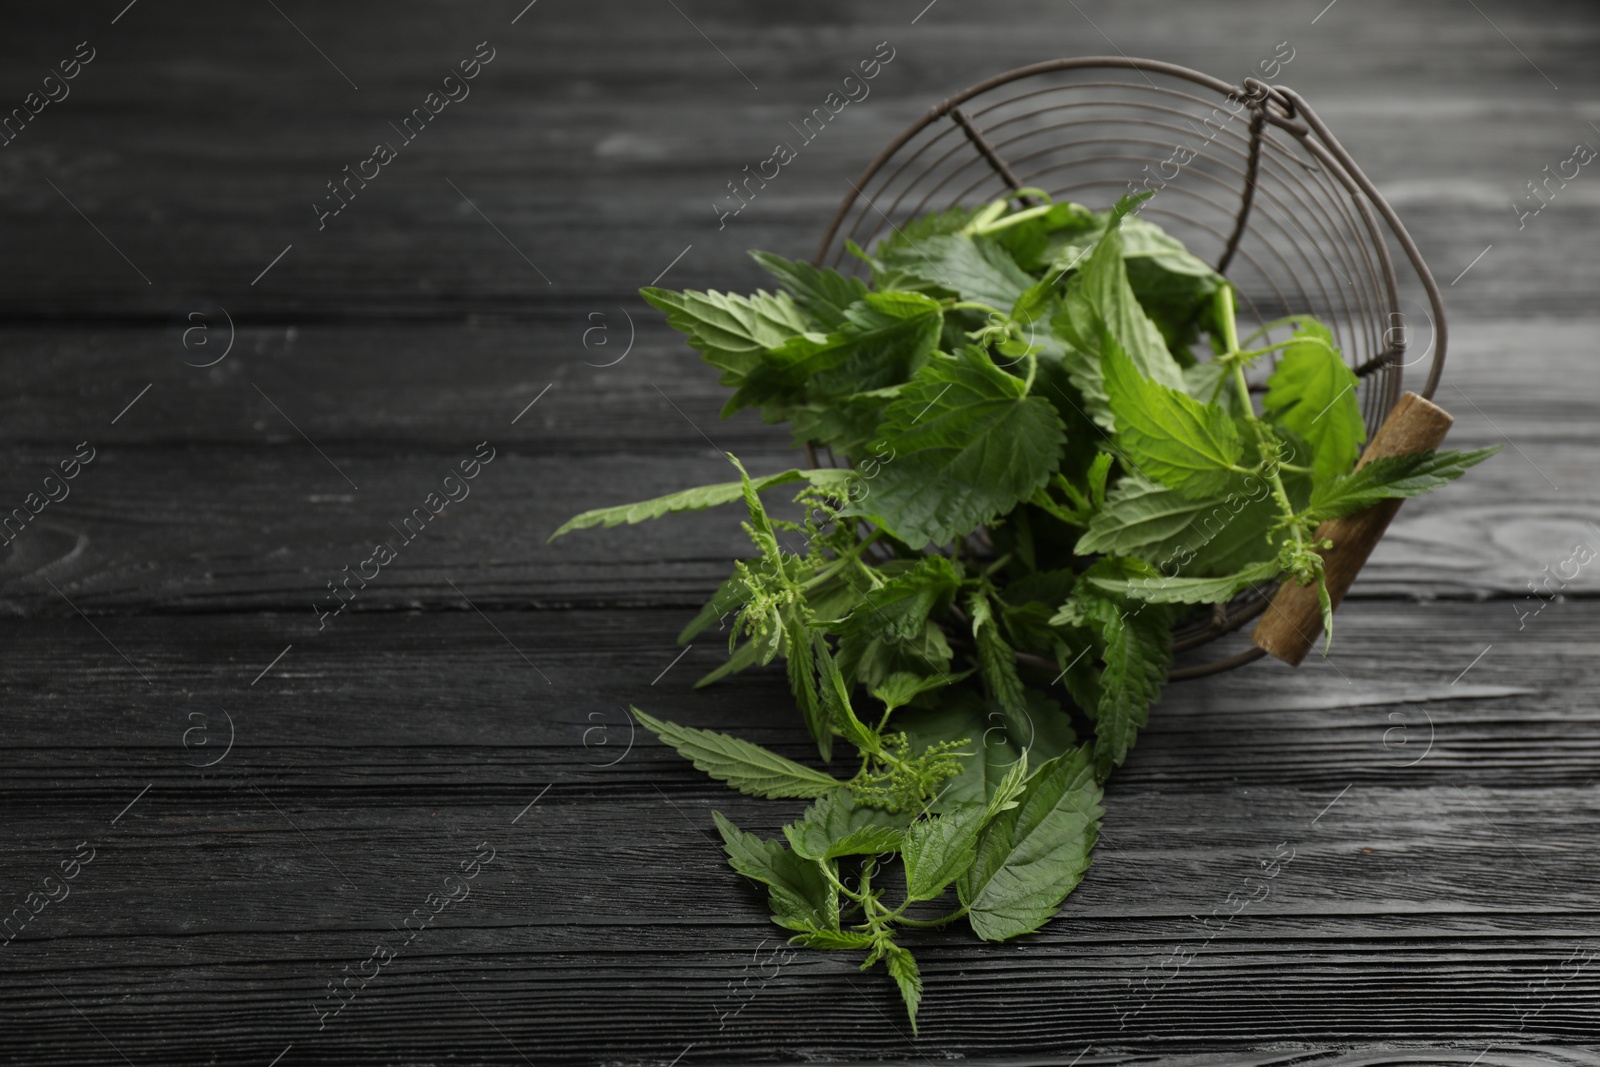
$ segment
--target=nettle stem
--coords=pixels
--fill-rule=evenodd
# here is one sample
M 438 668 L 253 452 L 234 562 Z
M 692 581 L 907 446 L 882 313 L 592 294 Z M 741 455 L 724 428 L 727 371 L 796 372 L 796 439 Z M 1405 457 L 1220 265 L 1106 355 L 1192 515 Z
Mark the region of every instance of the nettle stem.
M 825 878 L 838 892 L 866 908 L 867 902 L 873 898 L 870 893 L 864 894 L 853 892 L 845 886 L 829 867 L 826 861 L 819 860 L 814 862 Z
M 992 320 L 998 320 L 999 325 L 987 328 L 979 333 L 1001 332 L 1008 338 L 1024 341 L 1023 330 L 1026 325 L 1013 317 L 1006 311 L 983 302 L 951 299 L 941 303 L 946 310 L 965 309 L 988 312 Z M 1024 382 L 1025 390 L 1031 392 L 1038 369 L 1037 353 L 1031 343 L 1024 357 L 1028 362 Z M 1014 360 L 1005 366 L 1016 365 Z
M 904 925 L 920 928 L 935 928 L 943 926 L 966 915 L 969 909 L 964 906 L 956 911 L 944 916 L 930 920 L 921 920 L 909 918 L 902 915 L 895 916 L 895 921 Z
M 847 552 L 837 557 L 819 572 L 798 586 L 802 592 L 812 589 L 826 581 L 858 560 L 863 551 L 882 536 L 882 530 L 878 529 L 859 541 Z
M 969 906 L 963 906 L 951 913 L 934 919 L 923 920 L 910 918 L 903 915 L 906 910 L 914 902 L 908 899 L 892 912 L 885 912 L 884 917 L 887 920 L 918 928 L 935 928 L 945 925 L 966 915 L 969 910 Z
M 988 304 L 976 301 L 952 300 L 943 303 L 946 310 L 961 309 L 967 309 L 985 311 L 1004 320 L 1009 323 L 1011 321 L 1007 312 Z
M 1049 204 L 1042 204 L 1011 213 L 994 221 L 984 221 L 975 226 L 970 226 L 970 232 L 974 235 L 986 235 L 994 233 L 1028 220 L 1048 214 L 1054 207 Z
M 1318 321 L 1312 316 L 1304 314 L 1297 314 L 1284 317 L 1267 323 L 1244 338 L 1244 342 L 1248 343 L 1271 332 L 1275 329 L 1290 325 L 1298 326 Z
M 1244 416 L 1256 440 L 1262 460 L 1262 473 L 1268 481 L 1273 495 L 1298 549 L 1303 541 L 1298 523 L 1294 521 L 1297 514 L 1288 496 L 1279 472 L 1279 464 L 1266 458 L 1270 445 L 1267 428 L 1257 416 L 1244 372 L 1244 364 L 1250 356 L 1271 350 L 1274 346 L 1252 353 L 1240 351 L 1235 319 L 1235 305 L 1232 285 L 1224 284 L 1217 291 L 1218 317 L 1222 328 L 1225 353 L 1221 358 L 1231 363 L 1232 375 Z

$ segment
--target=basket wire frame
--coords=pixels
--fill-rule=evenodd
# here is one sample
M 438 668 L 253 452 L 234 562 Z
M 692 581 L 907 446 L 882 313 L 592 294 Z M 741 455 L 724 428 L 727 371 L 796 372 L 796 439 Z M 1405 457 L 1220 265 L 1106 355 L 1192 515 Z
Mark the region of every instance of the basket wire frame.
M 1241 315 L 1262 325 L 1290 314 L 1313 314 L 1326 325 L 1360 382 L 1358 401 L 1370 437 L 1401 396 L 1404 369 L 1428 359 L 1421 396 L 1431 398 L 1442 372 L 1448 334 L 1439 287 L 1397 215 L 1320 118 L 1294 90 L 1247 78 L 1241 87 L 1170 62 L 1094 55 L 1043 62 L 999 74 L 939 103 L 901 133 L 852 182 L 819 244 L 812 263 L 859 275 L 864 265 L 847 251 L 849 241 L 865 248 L 913 218 L 959 205 L 973 206 L 1004 197 L 1029 207 L 1035 200 L 1019 191 L 1039 187 L 1055 199 L 1105 206 L 1130 190 L 1156 189 L 1141 210 L 1235 284 Z M 1174 651 L 1192 650 L 1239 628 L 1265 610 L 1276 587 L 1259 588 L 1180 626 L 1174 633 Z M 1408 332 L 1391 244 L 1399 248 L 1426 298 L 1432 326 L 1430 350 L 1407 362 Z M 1171 679 L 1200 677 L 1249 663 L 1265 653 L 1254 649 L 1169 672 Z M 806 445 L 812 463 L 818 462 L 817 446 Z

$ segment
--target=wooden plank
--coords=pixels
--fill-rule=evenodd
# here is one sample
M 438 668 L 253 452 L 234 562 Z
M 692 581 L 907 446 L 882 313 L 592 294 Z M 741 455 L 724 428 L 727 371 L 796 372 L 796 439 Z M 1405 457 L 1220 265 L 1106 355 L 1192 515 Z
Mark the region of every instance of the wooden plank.
M 627 62 L 597 61 L 587 11 L 536 9 L 520 21 L 417 7 L 298 13 L 296 21 L 364 90 L 356 92 L 268 5 L 231 17 L 221 58 L 213 25 L 143 10 L 94 35 L 100 52 L 62 103 L 51 105 L 8 148 L 0 215 L 13 239 L 0 263 L 0 315 L 75 320 L 87 314 L 166 320 L 197 302 L 219 301 L 241 318 L 459 316 L 475 311 L 528 312 L 575 293 L 613 299 L 648 281 L 691 242 L 698 247 L 673 277 L 679 284 L 728 285 L 742 277 L 742 248 L 753 245 L 804 255 L 851 177 L 898 129 L 955 89 L 1043 54 L 1019 43 L 1014 27 L 1064 19 L 1055 8 L 1020 2 L 982 13 L 940 10 L 917 22 L 880 12 L 828 38 L 809 26 L 775 26 L 727 4 L 699 13 L 732 61 L 761 73 L 758 94 L 672 10 L 648 4 L 609 31 L 607 54 Z M 1069 18 L 1071 50 L 1151 54 L 1241 79 L 1287 38 L 1296 57 L 1279 75 L 1320 107 L 1381 186 L 1392 187 L 1425 252 L 1446 280 L 1495 242 L 1464 295 L 1494 312 L 1591 313 L 1584 277 L 1597 263 L 1588 241 L 1600 196 L 1579 180 L 1522 232 L 1509 202 L 1591 133 L 1573 103 L 1594 86 L 1595 27 L 1574 8 L 1505 25 L 1536 68 L 1486 23 L 1464 27 L 1447 48 L 1438 47 L 1439 25 L 1462 21 L 1444 0 L 1398 8 L 1379 24 L 1334 11 L 1313 26 L 1265 0 L 1180 15 L 1148 0 Z M 734 226 L 719 231 L 712 205 L 746 164 L 758 161 L 881 39 L 898 49 L 869 98 L 843 115 Z M 356 164 L 484 36 L 498 49 L 472 90 L 323 230 L 311 206 L 345 164 Z M 73 19 L 36 14 L 3 45 L 8 68 L 44 69 L 90 31 Z M 173 86 L 205 88 L 181 113 L 170 111 Z M 1452 138 L 1421 137 L 1447 117 Z M 159 122 L 126 120 L 166 107 Z M 253 281 L 290 244 L 294 251 Z
M 735 225 L 719 231 L 714 205 L 743 166 L 771 154 L 771 132 L 762 130 L 711 158 L 701 144 L 677 149 L 700 162 L 690 177 L 656 176 L 657 197 L 645 203 L 630 198 L 637 173 L 608 182 L 583 173 L 583 193 L 556 191 L 530 196 L 528 171 L 476 177 L 469 192 L 515 247 L 464 205 L 443 178 L 465 172 L 441 158 L 439 171 L 399 177 L 391 188 L 372 191 L 365 213 L 339 235 L 318 234 L 310 207 L 289 208 L 236 243 L 206 247 L 200 263 L 191 247 L 163 244 L 163 232 L 142 218 L 120 219 L 113 207 L 128 195 L 122 173 L 102 177 L 114 190 L 72 189 L 155 283 L 150 286 L 90 229 L 69 230 L 70 208 L 48 189 L 0 198 L 0 218 L 23 247 L 57 243 L 65 260 L 0 262 L 0 315 L 13 320 L 79 321 L 87 315 L 163 322 L 220 303 L 241 322 L 301 323 L 315 319 L 460 319 L 473 314 L 537 316 L 559 313 L 572 301 L 608 308 L 650 282 L 692 246 L 666 278 L 678 287 L 733 289 L 759 283 L 744 250 L 758 248 L 807 259 L 850 180 L 888 139 L 936 98 L 930 93 L 863 136 L 831 143 L 820 179 L 772 190 Z M 1449 295 L 1478 314 L 1584 316 L 1594 311 L 1582 280 L 1600 266 L 1584 235 L 1600 220 L 1600 197 L 1577 185 L 1525 227 L 1545 229 L 1534 239 L 1520 229 L 1511 201 L 1527 194 L 1523 184 L 1564 160 L 1588 127 L 1565 117 L 1526 120 L 1544 127 L 1543 152 L 1529 152 L 1517 173 L 1465 180 L 1441 162 L 1432 172 L 1396 179 L 1396 206 L 1443 286 L 1471 268 Z M 1392 145 L 1415 144 L 1418 122 L 1410 121 L 1379 133 Z M 320 183 L 321 172 L 276 177 L 270 188 Z M 1480 143 L 1494 136 L 1503 121 L 1497 115 L 1463 140 Z M 1389 185 L 1381 160 L 1362 159 L 1384 187 Z M 290 244 L 295 248 L 256 284 L 253 280 Z M 239 226 L 216 215 L 204 221 L 212 229 Z M 640 125 L 671 125 L 670 114 L 643 119 Z M 1380 115 L 1357 119 L 1367 129 L 1384 124 Z M 1454 183 L 1443 203 L 1435 189 L 1442 180 Z M 611 247 L 611 233 L 628 234 L 625 248 Z M 265 193 L 245 188 L 234 195 L 249 201 Z M 491 139 L 496 131 L 478 131 L 475 140 Z
M 597 1053 L 626 1062 L 666 1064 L 689 1049 L 704 1062 L 790 1058 L 923 1060 L 939 1054 L 985 1063 L 1065 1063 L 1088 1046 L 1109 1062 L 1165 1062 L 1163 1048 L 1208 1052 L 1227 1062 L 1257 1062 L 1233 1057 L 1288 1046 L 1302 1053 L 1332 1045 L 1367 1053 L 1340 1062 L 1394 1063 L 1408 1046 L 1415 1062 L 1468 1064 L 1489 1046 L 1504 1050 L 1480 1063 L 1594 1063 L 1585 1043 L 1594 1026 L 1592 981 L 1573 980 L 1562 998 L 1522 1025 L 1517 1012 L 1537 1010 L 1484 987 L 1483 970 L 1499 971 L 1518 987 L 1556 969 L 1565 953 L 1535 954 L 1514 940 L 1497 948 L 1442 938 L 1420 950 L 1440 960 L 1404 975 L 1374 967 L 1375 957 L 1419 950 L 1402 942 L 1356 939 L 1333 945 L 1304 941 L 1273 945 L 1241 936 L 1224 959 L 1206 960 L 1130 1024 L 1131 1035 L 1117 1027 L 1127 985 L 1089 980 L 1086 972 L 1122 960 L 1129 981 L 1140 980 L 1140 969 L 1116 943 L 1059 943 L 1012 951 L 1004 962 L 980 969 L 964 956 L 933 948 L 921 952 L 929 987 L 921 1038 L 911 1040 L 887 992 L 840 961 L 802 958 L 785 963 L 769 981 L 771 943 L 759 948 L 759 930 L 747 929 L 741 947 L 666 954 L 632 942 L 583 967 L 571 958 L 545 968 L 523 948 L 475 951 L 463 943 L 401 959 L 322 1033 L 313 1011 L 325 982 L 368 955 L 381 934 L 306 949 L 327 956 L 240 966 L 195 964 L 106 977 L 91 973 L 16 992 L 20 1050 L 34 1063 L 82 1063 L 72 1055 L 111 1044 L 142 1062 L 197 1063 L 218 1060 L 265 1063 L 292 1046 L 296 1063 L 330 1064 L 360 1055 L 463 1057 L 469 1062 L 593 1063 Z M 748 978 L 757 995 L 718 1032 L 719 1016 L 741 1004 L 727 988 Z M 1041 958 L 1066 953 L 1079 962 L 1050 981 L 1040 977 Z M 1019 1026 L 1012 1014 L 1025 995 L 1030 1022 Z M 230 995 L 201 1002 L 196 993 L 221 986 Z
M 0 795 L 19 805 L 50 791 L 49 803 L 104 806 L 149 784 L 232 793 L 232 767 L 255 768 L 283 786 L 328 799 L 375 790 L 406 798 L 420 788 L 466 794 L 488 789 L 507 804 L 554 781 L 583 791 L 599 784 L 645 795 L 676 766 L 676 758 L 627 726 L 624 703 L 692 709 L 694 725 L 740 733 L 758 729 L 763 743 L 803 759 L 811 746 L 790 708 L 781 669 L 745 673 L 701 692 L 691 682 L 723 662 L 726 647 L 711 633 L 684 652 L 675 643 L 681 612 L 607 611 L 364 614 L 339 619 L 323 635 L 308 637 L 284 616 L 204 615 L 130 619 L 9 620 L 8 682 L 20 697 L 8 711 L 8 746 L 0 754 Z M 1224 788 L 1245 773 L 1286 787 L 1333 793 L 1350 784 L 1424 783 L 1442 787 L 1463 777 L 1508 788 L 1530 785 L 1530 768 L 1539 768 L 1538 784 L 1574 788 L 1590 784 L 1600 744 L 1600 718 L 1585 695 L 1599 615 L 1586 599 L 1559 603 L 1521 632 L 1503 603 L 1353 601 L 1340 611 L 1330 658 L 1314 655 L 1299 670 L 1264 662 L 1214 678 L 1171 685 L 1155 713 L 1160 725 L 1139 744 L 1139 775 L 1120 774 L 1118 787 L 1163 789 Z M 212 775 L 191 772 L 226 746 L 221 707 L 239 730 L 229 765 Z M 402 694 L 427 713 L 395 715 Z M 1244 644 L 1238 636 L 1201 656 Z M 699 796 L 719 796 L 721 789 L 707 782 Z M 64 734 L 84 741 L 62 748 Z
M 720 444 L 780 446 L 788 439 L 747 412 L 725 421 L 718 414 L 729 393 L 660 313 L 635 296 L 618 302 L 572 300 L 543 315 L 518 319 L 478 316 L 466 322 L 238 324 L 232 334 L 222 319 L 140 327 L 90 322 L 67 327 L 13 326 L 6 333 L 13 357 L 12 388 L 0 397 L 0 444 L 61 443 L 161 445 L 303 443 L 293 425 L 321 444 L 355 441 L 407 451 L 455 450 L 489 436 L 527 450 L 581 455 L 640 447 L 690 449 L 707 446 L 696 426 Z M 1450 446 L 1463 434 L 1505 442 L 1497 426 L 1542 469 L 1556 443 L 1584 443 L 1598 436 L 1591 415 L 1600 391 L 1587 375 L 1589 353 L 1600 347 L 1600 317 L 1488 319 L 1469 313 L 1453 317 L 1446 371 L 1436 400 L 1457 415 Z M 1419 315 L 1404 384 L 1420 389 L 1433 335 Z M 1549 487 L 1514 449 L 1505 462 L 1517 461 L 1534 486 Z M 740 274 L 746 292 L 766 284 L 753 266 Z
M 640 528 L 581 533 L 548 546 L 542 542 L 563 520 L 586 508 L 643 499 L 693 485 L 726 480 L 732 468 L 705 449 L 679 454 L 622 453 L 573 463 L 567 458 L 502 452 L 460 504 L 448 506 L 407 543 L 398 531 L 453 469 L 453 460 L 335 447 L 328 464 L 304 443 L 279 449 L 237 453 L 220 463 L 218 451 L 107 451 L 81 475 L 73 496 L 48 508 L 15 539 L 5 567 L 5 607 L 17 613 L 71 615 L 75 605 L 88 612 L 230 610 L 241 607 L 289 612 L 299 633 L 316 632 L 320 610 L 334 611 L 340 603 L 328 586 L 362 570 L 380 542 L 398 554 L 365 586 L 353 578 L 351 611 L 465 607 L 464 597 L 490 607 L 631 604 L 699 605 L 749 547 L 733 510 L 678 516 Z M 1512 593 L 1570 554 L 1567 536 L 1584 536 L 1581 504 L 1532 501 L 1523 505 L 1428 502 L 1398 520 L 1351 595 L 1376 591 Z M 1473 474 L 1477 491 L 1504 499 L 1525 482 L 1504 463 Z M 751 470 L 779 470 L 795 462 L 792 453 L 742 449 Z M 55 451 L 12 452 L 19 468 L 44 468 Z M 1500 527 L 1486 544 L 1482 533 L 1512 514 L 1533 523 L 1522 542 L 1516 526 Z M 176 492 L 192 504 L 152 515 L 149 505 Z M 1593 462 L 1597 449 L 1563 449 L 1564 466 Z M 463 445 L 456 458 L 471 458 L 471 445 Z
M 916 939 L 928 987 L 920 1039 L 911 1043 L 889 990 L 842 959 L 807 952 L 780 963 L 759 896 L 725 870 L 709 831 L 711 807 L 764 834 L 801 807 L 729 795 L 646 737 L 627 748 L 616 709 L 626 700 L 696 725 L 730 728 L 802 759 L 804 746 L 782 679 L 770 672 L 695 695 L 685 661 L 656 685 L 674 623 L 663 613 L 498 613 L 354 618 L 335 636 L 297 646 L 252 686 L 277 641 L 270 616 L 144 619 L 150 656 L 125 632 L 105 630 L 153 679 L 146 686 L 83 620 L 5 623 L 13 723 L 0 763 L 7 814 L 0 851 L 18 894 L 84 840 L 97 850 L 69 897 L 30 920 L 0 976 L 18 1055 L 31 1063 L 79 1062 L 102 1051 L 81 1012 L 133 1062 L 268 1061 L 288 1044 L 308 1064 L 375 1048 L 512 1060 L 505 1037 L 538 1062 L 668 1061 L 690 1043 L 699 1056 L 966 1056 L 1152 1055 L 1173 1048 L 1220 1054 L 1295 1045 L 1458 1042 L 1465 1063 L 1484 1047 L 1582 1046 L 1595 1025 L 1596 977 L 1573 960 L 1600 936 L 1592 895 L 1599 717 L 1588 700 L 1600 607 L 1576 601 L 1524 651 L 1502 634 L 1491 605 L 1350 603 L 1334 660 L 1298 671 L 1264 665 L 1173 688 L 1114 786 L 1097 863 L 1056 923 L 1022 943 L 990 947 L 953 931 Z M 497 853 L 473 888 L 323 1031 L 314 1010 L 327 984 L 382 943 L 483 840 Z M 1212 937 L 1196 916 L 1231 913 L 1264 858 L 1294 849 L 1283 876 Z M 230 709 L 237 740 L 210 769 L 224 735 L 215 705 Z M 210 749 L 182 735 L 204 711 Z M 745 1008 L 729 989 L 749 978 L 758 992 Z M 1457 675 L 1485 636 L 1497 649 Z M 544 684 L 505 639 L 552 674 Z M 1172 952 L 1197 953 L 1173 975 Z M 596 855 L 628 857 L 625 873 Z
M 301 441 L 280 448 L 236 451 L 108 449 L 80 476 L 72 497 L 48 508 L 15 538 L 1 571 L 6 611 L 31 615 L 114 612 L 258 609 L 290 612 L 298 633 L 316 632 L 320 612 L 339 606 L 328 586 L 362 570 L 381 541 L 399 556 L 365 586 L 352 579 L 353 611 L 466 607 L 463 597 L 485 607 L 633 604 L 697 607 L 750 548 L 733 509 L 677 516 L 646 526 L 575 534 L 549 546 L 543 540 L 565 519 L 588 508 L 641 500 L 689 486 L 727 480 L 731 467 L 703 446 L 681 452 L 621 453 L 582 460 L 504 450 L 459 505 L 450 505 L 407 543 L 397 531 L 472 448 L 421 457 L 358 445 L 331 446 L 332 465 Z M 1594 543 L 1592 494 L 1565 496 L 1549 489 L 1529 492 L 1525 471 L 1511 454 L 1469 474 L 1468 483 L 1404 508 L 1351 592 L 1353 597 L 1393 594 L 1514 597 L 1518 612 L 1536 612 L 1563 590 L 1554 577 L 1533 596 L 1527 585 L 1550 574 L 1575 575 L 1565 593 L 1592 591 L 1595 575 L 1574 562 L 1574 543 Z M 1559 446 L 1548 472 L 1567 479 L 1600 459 L 1595 446 Z M 779 471 L 797 461 L 793 452 L 738 448 L 753 471 Z M 12 470 L 43 470 L 59 456 L 56 449 L 11 450 Z M 174 493 L 185 505 L 152 512 L 151 501 L 173 500 Z M 1491 443 L 1463 430 L 1454 445 Z
M 6 648 L 0 868 L 13 905 L 82 840 L 99 850 L 72 889 L 0 948 L 0 1063 L 638 1063 L 949 1058 L 1020 1063 L 1598 1063 L 1594 838 L 1600 741 L 1592 651 L 1600 618 L 1586 570 L 1547 603 L 1521 595 L 1590 536 L 1595 507 L 1593 229 L 1600 193 L 1579 177 L 1521 229 L 1510 202 L 1587 133 L 1600 27 L 1582 5 L 1467 12 L 1448 0 L 1363 12 L 1126 1 L 1068 12 L 1036 0 L 787 16 L 722 0 L 666 5 L 255 5 L 218 20 L 211 7 L 116 3 L 102 12 L 18 9 L 0 46 L 12 101 L 86 35 L 101 52 L 72 90 L 0 154 L 0 293 L 12 386 L 0 399 L 0 514 L 87 438 L 98 458 L 0 557 L 0 637 Z M 1407 506 L 1340 613 L 1331 656 L 1296 671 L 1268 664 L 1170 688 L 1114 790 L 1098 861 L 1058 922 L 1023 943 L 986 947 L 955 931 L 915 939 L 929 985 L 921 1037 L 912 1041 L 884 977 L 816 952 L 783 959 L 759 896 L 725 869 L 709 830 L 712 807 L 765 834 L 800 808 L 731 796 L 624 723 L 625 702 L 808 758 L 781 676 L 764 671 L 700 693 L 687 685 L 723 655 L 710 638 L 676 661 L 675 630 L 745 546 L 730 513 L 541 544 L 569 513 L 727 476 L 720 447 L 771 471 L 795 461 L 781 434 L 748 418 L 719 422 L 720 388 L 634 294 L 670 264 L 664 284 L 742 288 L 759 283 L 746 246 L 805 256 L 845 182 L 901 126 L 960 85 L 1065 50 L 1150 54 L 1238 77 L 1287 38 L 1297 51 L 1282 80 L 1304 92 L 1399 208 L 1448 291 L 1456 340 L 1440 400 L 1458 416 L 1452 445 L 1512 444 L 1464 485 Z M 500 53 L 464 100 L 322 232 L 309 206 L 326 182 L 486 36 Z M 881 39 L 899 50 L 873 91 L 723 232 L 710 203 Z M 318 628 L 314 598 L 487 438 L 496 461 L 343 615 Z M 480 880 L 338 1017 L 317 1028 L 327 983 L 356 968 L 481 840 L 499 849 Z M 182 345 L 187 313 L 221 302 L 239 327 L 229 358 Z M 1282 878 L 1212 938 L 1199 918 L 1229 908 L 1280 842 L 1296 851 Z M 598 314 L 639 319 L 638 345 L 622 363 L 583 340 Z
M 781 432 L 746 413 L 726 422 L 717 416 L 726 392 L 676 335 L 642 316 L 636 349 L 612 368 L 581 365 L 583 317 L 536 326 L 440 325 L 383 331 L 351 325 L 246 331 L 228 358 L 208 371 L 177 366 L 172 332 L 105 328 L 82 337 L 44 329 L 16 332 L 26 367 L 16 392 L 0 401 L 0 422 L 9 437 L 2 514 L 22 505 L 47 473 L 87 438 L 99 451 L 63 501 L 49 505 L 14 542 L 0 569 L 0 604 L 14 613 L 72 613 L 45 576 L 85 611 L 273 609 L 296 613 L 315 630 L 314 602 L 346 565 L 354 570 L 481 440 L 498 450 L 468 499 L 453 507 L 358 597 L 352 610 L 465 606 L 447 580 L 484 606 L 572 603 L 698 604 L 748 547 L 732 511 L 680 516 L 638 528 L 580 533 L 548 547 L 543 539 L 571 514 L 730 477 L 706 438 L 764 472 L 804 463 Z M 1353 595 L 1507 596 L 1528 613 L 1555 594 L 1593 591 L 1593 571 L 1566 565 L 1576 545 L 1600 536 L 1590 524 L 1600 505 L 1586 474 L 1600 462 L 1592 412 L 1599 398 L 1583 363 L 1600 339 L 1600 321 L 1462 323 L 1438 399 L 1458 417 L 1448 446 L 1510 445 L 1460 484 L 1406 505 L 1355 585 Z M 304 358 L 318 369 L 309 382 L 299 365 Z

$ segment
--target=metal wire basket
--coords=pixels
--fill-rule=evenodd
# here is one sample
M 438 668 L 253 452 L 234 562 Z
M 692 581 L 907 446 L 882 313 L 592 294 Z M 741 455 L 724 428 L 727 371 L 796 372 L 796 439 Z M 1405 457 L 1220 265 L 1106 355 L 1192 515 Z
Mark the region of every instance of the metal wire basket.
M 1361 383 L 1359 399 L 1369 432 L 1374 434 L 1401 394 L 1403 372 L 1413 366 L 1426 375 L 1420 394 L 1431 398 L 1442 371 L 1448 333 L 1439 288 L 1400 219 L 1324 123 L 1295 91 L 1248 77 L 1241 87 L 1189 68 L 1153 60 L 1098 56 L 1047 61 L 996 75 L 938 104 L 896 137 L 851 185 L 819 244 L 812 263 L 860 274 L 865 267 L 845 249 L 849 239 L 865 248 L 909 219 L 958 205 L 979 205 L 1029 187 L 1102 209 L 1129 191 L 1155 190 L 1142 212 L 1229 278 L 1239 292 L 1240 312 L 1261 324 L 1291 314 L 1313 314 L 1329 327 Z M 1265 610 L 1272 592 L 1249 593 L 1181 625 L 1174 635 L 1174 651 L 1192 650 L 1238 628 Z M 1425 352 L 1413 354 L 1402 298 L 1390 242 L 1402 251 L 1424 295 L 1432 332 Z M 1250 662 L 1265 653 L 1255 649 L 1170 672 L 1173 679 L 1200 677 Z

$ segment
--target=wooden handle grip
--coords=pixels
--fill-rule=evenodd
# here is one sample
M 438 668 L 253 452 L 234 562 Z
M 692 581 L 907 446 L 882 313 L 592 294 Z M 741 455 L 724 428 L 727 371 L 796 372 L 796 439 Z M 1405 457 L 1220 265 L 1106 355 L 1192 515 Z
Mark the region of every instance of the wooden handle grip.
M 1316 533 L 1317 540 L 1330 539 L 1334 547 L 1323 552 L 1326 583 L 1332 604 L 1336 609 L 1403 502 L 1392 498 L 1350 515 L 1321 523 Z M 1252 634 L 1254 645 L 1292 666 L 1298 666 L 1323 632 L 1316 586 L 1302 586 L 1291 580 L 1283 583 Z M 1442 443 L 1454 419 L 1445 410 L 1409 391 L 1397 403 L 1357 463 L 1358 468 L 1373 459 L 1434 450 Z

